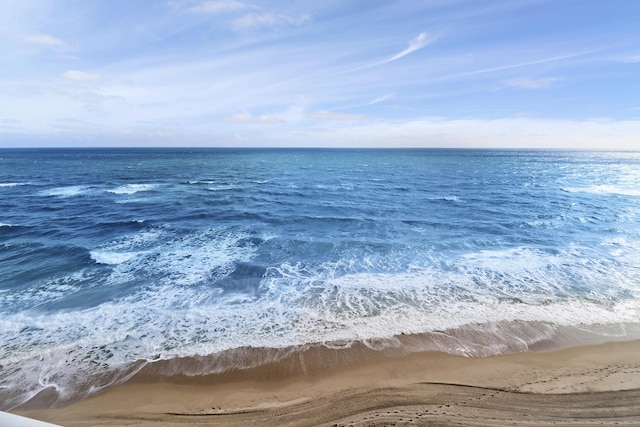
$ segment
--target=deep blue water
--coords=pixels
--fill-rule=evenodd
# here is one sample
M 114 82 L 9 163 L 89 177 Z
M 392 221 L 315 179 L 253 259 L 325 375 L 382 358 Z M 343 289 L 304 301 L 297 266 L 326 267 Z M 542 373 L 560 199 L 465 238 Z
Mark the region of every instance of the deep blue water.
M 520 349 L 548 337 L 561 325 L 597 331 L 603 325 L 623 336 L 629 325 L 640 325 L 640 153 L 446 150 L 46 149 L 38 150 L 0 150 L 0 398 L 8 408 L 51 386 L 63 397 L 88 392 L 86 384 L 123 380 L 114 373 L 136 361 L 212 354 L 246 346 L 276 348 L 322 343 L 328 346 L 345 346 L 354 341 L 372 342 L 405 334 L 425 334 L 474 328 L 483 332 L 440 342 L 441 350 L 468 355 L 485 355 Z

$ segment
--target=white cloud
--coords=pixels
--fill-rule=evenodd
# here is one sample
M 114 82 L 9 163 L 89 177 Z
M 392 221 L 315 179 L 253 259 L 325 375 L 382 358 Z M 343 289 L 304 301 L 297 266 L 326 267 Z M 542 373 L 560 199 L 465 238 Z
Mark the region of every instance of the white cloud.
M 632 56 L 625 57 L 620 59 L 620 62 L 628 64 L 631 64 L 640 63 L 640 55 L 630 55 Z
M 306 14 L 296 17 L 283 14 L 265 13 L 250 13 L 241 16 L 233 20 L 231 23 L 232 28 L 236 30 L 251 30 L 259 28 L 268 27 L 295 26 L 300 26 L 305 24 L 311 22 L 311 16 Z
M 428 37 L 427 33 L 423 32 L 409 42 L 409 46 L 407 48 L 384 61 L 381 63 L 386 63 L 394 61 L 399 59 L 426 46 L 431 43 L 434 39 Z
M 423 32 L 408 42 L 408 47 L 405 49 L 384 60 L 353 68 L 346 70 L 346 73 L 348 73 L 378 66 L 392 62 L 404 57 L 418 50 L 423 48 L 435 40 L 438 37 L 429 38 L 427 33 Z
M 325 110 L 321 110 L 323 111 L 318 111 L 310 114 L 309 117 L 314 119 L 329 120 L 361 120 L 366 118 L 366 116 L 361 114 L 355 114 L 334 112 Z
M 467 71 L 445 75 L 436 80 L 449 80 L 464 77 L 470 77 L 485 74 L 505 71 L 548 63 L 553 63 L 568 59 L 575 58 L 593 53 L 593 51 L 584 51 L 575 53 L 557 56 L 536 60 L 497 66 L 469 71 Z
M 516 117 L 508 117 L 494 120 L 474 119 L 454 119 L 428 118 L 395 122 L 383 121 L 358 124 L 350 123 L 344 126 L 321 128 L 317 125 L 287 135 L 277 134 L 262 136 L 260 142 L 273 145 L 296 146 L 302 144 L 309 146 L 348 147 L 409 147 L 495 148 L 595 149 L 620 150 L 639 150 L 640 121 L 576 120 L 568 120 Z
M 395 94 L 392 93 L 392 94 L 383 95 L 383 96 L 373 99 L 366 104 L 367 106 L 369 105 L 373 105 L 387 100 L 392 98 Z
M 533 90 L 538 89 L 546 88 L 551 86 L 559 79 L 555 78 L 517 78 L 507 81 L 507 85 L 514 87 Z
M 42 33 L 29 33 L 27 34 L 22 34 L 21 39 L 25 42 L 31 44 L 49 47 L 67 50 L 71 49 L 69 45 L 63 41 L 50 35 Z
M 241 123 L 268 124 L 283 123 L 284 121 L 276 117 L 268 115 L 264 115 L 254 116 L 250 114 L 246 113 L 237 113 L 239 114 L 228 115 L 223 117 L 223 120 L 234 123 Z
M 76 81 L 84 81 L 82 82 L 91 81 L 97 81 L 101 80 L 101 75 L 94 73 L 90 73 L 78 70 L 68 70 L 61 75 L 68 79 Z
M 247 5 L 241 2 L 234 0 L 208 0 L 206 1 L 202 1 L 185 9 L 190 13 L 208 14 L 216 14 L 230 12 L 240 10 L 247 8 Z

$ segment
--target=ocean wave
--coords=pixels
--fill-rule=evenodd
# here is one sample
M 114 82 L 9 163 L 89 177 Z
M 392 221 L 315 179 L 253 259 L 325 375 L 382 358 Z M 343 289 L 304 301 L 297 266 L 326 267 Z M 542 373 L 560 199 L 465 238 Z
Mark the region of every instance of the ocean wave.
M 213 185 L 222 183 L 218 180 L 210 180 L 204 179 L 206 180 L 192 180 L 186 181 L 186 184 L 193 185 Z
M 255 245 L 247 243 L 248 234 L 241 230 L 232 230 L 213 228 L 185 235 L 177 232 L 168 227 L 153 227 L 105 244 L 91 252 L 92 258 L 97 262 L 116 266 L 111 277 L 107 279 L 108 283 L 118 284 L 123 281 L 132 280 L 140 276 L 155 280 L 156 284 L 170 283 L 176 286 L 190 285 L 205 281 L 216 281 L 233 271 L 235 263 L 247 261 L 255 251 Z
M 478 313 L 477 304 L 465 303 L 452 307 L 442 307 L 447 320 L 455 319 L 457 325 L 442 328 L 441 314 L 432 314 L 430 323 L 423 316 L 412 323 L 409 312 L 399 320 L 377 318 L 353 320 L 349 323 L 330 322 L 304 310 L 287 319 L 292 310 L 279 306 L 254 307 L 250 313 L 246 311 L 246 301 L 218 310 L 194 307 L 178 309 L 167 301 L 159 305 L 162 297 L 158 295 L 150 299 L 141 300 L 129 298 L 117 304 L 107 304 L 90 311 L 43 316 L 9 315 L 0 321 L 1 328 L 18 336 L 36 334 L 47 337 L 36 343 L 38 350 L 16 354 L 15 349 L 35 348 L 10 340 L 7 344 L 14 354 L 2 354 L 3 374 L 0 378 L 1 408 L 6 410 L 17 406 L 47 389 L 56 391 L 52 397 L 57 405 L 88 397 L 112 385 L 124 382 L 148 366 L 159 375 L 207 375 L 235 369 L 246 369 L 281 360 L 291 355 L 319 347 L 345 351 L 358 346 L 374 351 L 404 354 L 415 351 L 440 351 L 463 356 L 486 356 L 529 350 L 557 340 L 556 345 L 611 340 L 640 333 L 637 327 L 640 304 L 627 302 L 606 307 L 583 301 L 574 301 L 538 307 L 503 302 L 486 307 L 485 314 L 500 320 L 473 323 Z M 586 312 L 595 316 L 590 322 L 565 325 L 547 318 L 563 312 L 584 320 Z M 178 363 L 187 359 L 199 360 L 196 364 Z M 171 302 L 176 293 L 168 292 Z M 311 331 L 317 339 L 309 341 Z M 598 324 L 599 319 L 613 322 Z M 163 287 L 159 291 L 172 291 Z
M 268 270 L 261 285 L 271 300 L 283 301 L 286 306 L 301 307 L 308 313 L 313 313 L 325 332 L 337 333 L 341 330 L 359 337 L 381 337 L 385 334 L 420 333 L 441 329 L 460 327 L 468 322 L 531 321 L 537 320 L 566 325 L 603 323 L 608 324 L 623 321 L 636 322 L 640 320 L 639 301 L 630 296 L 636 292 L 637 275 L 620 273 L 617 262 L 609 261 L 584 263 L 578 259 L 579 253 L 551 255 L 521 248 L 504 251 L 484 251 L 464 255 L 459 262 L 446 262 L 440 266 L 410 268 L 406 271 L 384 272 L 350 272 L 354 267 L 349 263 L 328 263 L 315 267 L 285 264 Z M 332 336 L 324 339 L 349 338 Z M 310 330 L 310 335 L 321 334 Z
M 208 187 L 207 190 L 212 191 L 227 191 L 240 189 L 242 187 L 239 187 L 231 185 L 217 185 L 219 186 L 212 187 Z
M 38 282 L 35 286 L 31 286 L 21 290 L 9 289 L 0 297 L 0 306 L 6 314 L 15 313 L 19 317 L 24 314 L 24 311 L 41 309 L 44 305 L 50 305 L 60 301 L 67 300 L 78 291 L 82 291 L 98 285 L 97 278 L 95 274 L 89 271 L 82 271 L 59 277 L 46 281 Z M 23 335 L 22 339 L 27 339 L 22 343 L 25 344 L 35 337 L 24 337 Z
M 250 184 L 264 184 L 270 181 L 265 181 L 255 180 L 249 181 L 250 185 L 246 181 L 245 183 L 226 180 L 203 180 L 192 180 L 184 182 L 189 185 L 204 186 L 209 186 L 206 190 L 213 191 L 225 191 L 240 190 L 244 190 L 252 186 Z
M 436 201 L 455 202 L 460 202 L 460 201 L 459 197 L 450 195 L 443 195 L 445 196 L 431 197 L 430 200 Z
M 327 184 L 316 184 L 313 188 L 320 190 L 327 190 L 332 192 L 341 191 L 352 191 L 356 190 L 356 186 L 354 184 L 348 183 L 342 183 L 340 184 L 333 184 L 335 185 Z
M 39 194 L 43 196 L 53 196 L 62 198 L 78 196 L 87 194 L 91 187 L 80 185 L 75 186 L 58 187 L 51 189 L 41 191 Z
M 134 194 L 140 192 L 155 190 L 158 186 L 158 184 L 126 184 L 113 189 L 107 190 L 107 192 L 119 195 L 129 195 Z
M 100 340 L 100 336 L 130 336 L 131 342 L 119 342 L 113 351 L 125 360 L 151 357 L 146 353 L 151 347 L 163 357 L 176 357 L 217 352 L 245 345 L 264 347 L 282 347 L 317 342 L 382 338 L 403 334 L 417 334 L 464 327 L 469 324 L 521 321 L 541 321 L 564 326 L 629 323 L 640 322 L 640 299 L 634 297 L 636 276 L 620 271 L 617 263 L 584 263 L 570 258 L 579 254 L 548 254 L 522 249 L 477 252 L 463 256 L 464 263 L 405 267 L 399 271 L 397 264 L 388 260 L 368 260 L 370 271 L 362 271 L 365 264 L 347 260 L 316 265 L 286 264 L 263 269 L 250 267 L 256 271 L 255 284 L 223 286 L 224 278 L 230 276 L 242 262 L 249 262 L 256 254 L 257 243 L 248 242 L 246 234 L 236 231 L 211 230 L 196 235 L 164 236 L 162 240 L 140 233 L 107 246 L 112 250 L 93 251 L 91 255 L 114 268 L 101 286 L 113 286 L 146 277 L 150 282 L 123 297 L 87 311 L 49 315 L 50 326 L 41 324 L 40 338 L 46 342 L 68 339 L 74 341 L 87 339 L 84 325 L 101 328 L 102 333 L 90 338 Z M 97 341 L 91 345 L 112 345 L 107 342 Z M 249 277 L 245 271 L 237 280 Z
M 571 187 L 563 188 L 563 190 L 568 192 L 575 193 L 587 193 L 605 195 L 612 195 L 635 196 L 640 196 L 640 190 L 635 188 L 629 188 L 611 185 L 596 185 L 598 186 L 582 187 Z
M 127 261 L 137 255 L 136 253 L 126 252 L 100 251 L 91 251 L 90 253 L 91 257 L 96 263 L 100 264 L 117 265 Z

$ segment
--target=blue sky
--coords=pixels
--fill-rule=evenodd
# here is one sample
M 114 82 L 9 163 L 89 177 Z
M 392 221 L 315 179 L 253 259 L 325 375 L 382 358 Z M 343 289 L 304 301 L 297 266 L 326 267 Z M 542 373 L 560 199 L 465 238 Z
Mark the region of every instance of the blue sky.
M 640 149 L 640 0 L 443 0 L 353 1 L 171 0 L 0 0 L 0 146 L 279 146 L 408 147 L 528 147 Z

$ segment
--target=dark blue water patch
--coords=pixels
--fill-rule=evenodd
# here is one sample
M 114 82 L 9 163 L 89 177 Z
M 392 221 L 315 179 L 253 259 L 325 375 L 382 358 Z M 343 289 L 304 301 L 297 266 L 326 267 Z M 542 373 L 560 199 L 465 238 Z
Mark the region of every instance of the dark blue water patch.
M 3 267 L 4 274 L 0 278 L 0 289 L 20 289 L 30 284 L 63 274 L 76 271 L 80 268 L 87 266 L 93 263 L 88 252 L 85 248 L 73 246 L 48 244 L 33 242 L 15 243 L 0 248 L 0 263 Z
M 12 238 L 20 237 L 25 235 L 29 231 L 29 227 L 26 227 L 14 224 L 6 223 L 1 223 L 0 228 L 0 236 L 4 241 L 8 241 Z
M 49 298 L 38 301 L 32 309 L 36 312 L 40 313 L 73 312 L 82 312 L 116 300 L 120 300 L 139 292 L 135 289 L 140 284 L 133 280 L 129 281 L 123 281 L 117 284 L 107 283 L 108 274 L 93 272 L 88 279 L 76 281 L 73 287 L 65 287 L 63 291 L 56 294 L 54 298 Z M 105 292 L 105 288 L 109 288 L 108 297 Z
M 225 292 L 239 292 L 250 295 L 255 295 L 266 270 L 265 266 L 249 263 L 238 263 L 232 273 L 222 279 L 215 282 L 212 285 L 221 289 Z
M 335 255 L 331 258 L 327 255 L 334 251 L 335 243 L 328 240 L 317 241 L 273 238 L 268 240 L 261 245 L 256 259 L 266 265 L 279 265 L 280 263 L 287 262 L 295 263 L 308 258 L 317 259 L 320 254 L 324 254 L 324 259 L 331 259 L 335 259 Z

